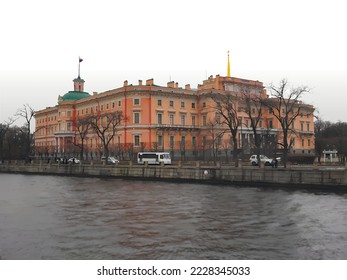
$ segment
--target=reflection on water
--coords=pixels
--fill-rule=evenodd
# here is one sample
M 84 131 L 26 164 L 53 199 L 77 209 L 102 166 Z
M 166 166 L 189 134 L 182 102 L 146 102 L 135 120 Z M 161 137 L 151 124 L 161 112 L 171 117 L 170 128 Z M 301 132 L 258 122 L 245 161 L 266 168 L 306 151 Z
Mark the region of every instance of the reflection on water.
M 2 259 L 347 259 L 347 211 L 346 194 L 321 193 L 227 186 L 213 186 L 193 184 L 179 184 L 163 182 L 147 182 L 109 179 L 0 174 L 0 255 Z

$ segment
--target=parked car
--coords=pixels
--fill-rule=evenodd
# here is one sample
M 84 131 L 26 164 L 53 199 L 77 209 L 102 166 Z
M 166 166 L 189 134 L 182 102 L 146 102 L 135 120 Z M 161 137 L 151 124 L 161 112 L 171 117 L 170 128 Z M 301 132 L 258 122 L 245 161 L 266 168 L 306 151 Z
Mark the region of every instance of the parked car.
M 119 163 L 119 160 L 114 157 L 108 157 L 107 163 L 115 164 Z M 106 157 L 103 156 L 101 159 L 101 161 L 105 161 Z
M 74 163 L 79 164 L 80 162 L 80 160 L 76 158 L 73 157 L 73 158 L 68 159 L 68 163 Z
M 264 155 L 260 155 L 260 162 L 264 164 L 266 166 L 271 166 L 275 165 L 275 160 Z M 253 155 L 250 157 L 250 161 L 253 166 L 259 165 L 258 164 L 258 162 L 257 155 Z

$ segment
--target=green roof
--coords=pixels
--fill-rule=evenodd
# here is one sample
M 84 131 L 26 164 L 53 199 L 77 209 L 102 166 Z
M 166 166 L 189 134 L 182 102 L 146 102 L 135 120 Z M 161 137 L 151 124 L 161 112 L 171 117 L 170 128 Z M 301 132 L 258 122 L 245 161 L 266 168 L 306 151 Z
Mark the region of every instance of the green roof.
M 63 101 L 75 101 L 88 97 L 90 97 L 90 94 L 86 92 L 76 91 L 69 91 L 69 92 L 62 96 Z

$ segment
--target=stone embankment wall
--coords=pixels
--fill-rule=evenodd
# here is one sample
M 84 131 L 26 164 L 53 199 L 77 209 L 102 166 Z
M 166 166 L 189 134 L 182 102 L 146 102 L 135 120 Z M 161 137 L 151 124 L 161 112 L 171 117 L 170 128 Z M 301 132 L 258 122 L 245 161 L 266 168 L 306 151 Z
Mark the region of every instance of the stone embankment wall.
M 236 168 L 231 166 L 204 166 L 197 162 L 195 166 L 170 165 L 166 166 L 152 166 L 132 164 L 109 165 L 95 164 L 60 164 L 38 163 L 26 164 L 13 162 L 0 164 L 0 172 L 13 173 L 55 174 L 60 175 L 85 176 L 98 176 L 139 178 L 193 181 L 195 180 L 216 183 L 227 183 L 272 184 L 280 184 L 290 186 L 310 185 L 319 187 L 324 186 L 334 186 L 347 187 L 347 173 L 346 168 L 342 167 L 338 168 L 315 167 L 303 168 L 298 167 L 292 168 L 273 168 L 269 167 L 261 168 L 246 166 Z

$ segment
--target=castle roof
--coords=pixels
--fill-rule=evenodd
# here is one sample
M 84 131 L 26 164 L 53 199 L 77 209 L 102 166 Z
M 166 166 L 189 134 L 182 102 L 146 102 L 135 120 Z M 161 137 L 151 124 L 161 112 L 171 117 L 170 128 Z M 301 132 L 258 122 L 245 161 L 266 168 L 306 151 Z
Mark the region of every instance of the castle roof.
M 88 97 L 90 97 L 90 94 L 86 92 L 80 91 L 69 91 L 69 92 L 63 95 L 62 98 L 63 101 L 75 101 Z

